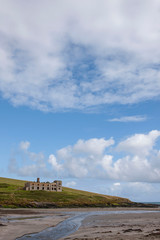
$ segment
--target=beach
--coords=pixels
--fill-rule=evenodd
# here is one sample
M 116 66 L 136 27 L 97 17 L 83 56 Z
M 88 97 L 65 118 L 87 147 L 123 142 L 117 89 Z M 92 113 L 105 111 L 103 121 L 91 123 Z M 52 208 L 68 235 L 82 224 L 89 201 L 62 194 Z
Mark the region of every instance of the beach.
M 91 240 L 106 239 L 130 239 L 128 240 L 137 239 L 160 239 L 160 212 L 154 212 L 160 210 L 160 209 L 149 209 L 131 208 L 127 209 L 121 208 L 109 208 L 105 209 L 97 208 L 86 208 L 84 209 L 79 208 L 75 209 L 8 209 L 0 209 L 0 240 L 14 240 L 26 234 L 41 232 L 43 230 L 53 227 L 67 219 L 73 218 L 74 215 L 84 213 L 83 219 L 79 228 L 79 229 L 68 236 L 58 239 L 73 240 L 81 240 L 87 239 Z M 151 211 L 149 212 L 139 212 L 141 211 Z M 128 213 L 125 211 L 129 211 Z
M 63 215 L 64 214 L 58 213 L 61 211 L 44 209 L 43 210 L 39 209 L 14 209 L 16 210 L 8 209 L 1 209 L 0 212 L 0 219 L 1 217 L 0 224 L 0 240 L 13 240 L 26 234 L 39 232 L 49 227 L 53 227 L 57 225 L 60 222 L 64 220 L 69 217 L 67 214 Z M 7 217 L 8 221 L 6 223 L 6 219 Z
M 81 226 L 78 231 L 68 237 L 64 238 L 66 240 L 86 240 L 84 239 L 93 240 L 99 240 L 108 239 L 120 240 L 155 239 L 160 239 L 160 213 L 149 212 L 151 213 L 140 213 L 116 214 L 97 216 L 92 216 L 87 218 L 83 221 Z

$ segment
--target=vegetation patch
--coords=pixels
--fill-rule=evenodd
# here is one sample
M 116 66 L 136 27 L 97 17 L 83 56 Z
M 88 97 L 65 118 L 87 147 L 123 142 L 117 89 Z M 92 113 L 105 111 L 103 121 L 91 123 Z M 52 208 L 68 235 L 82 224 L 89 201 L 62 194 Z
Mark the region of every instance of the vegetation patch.
M 52 208 L 75 207 L 117 207 L 124 206 L 126 207 L 133 206 L 134 203 L 127 199 L 118 197 L 98 194 L 64 187 L 63 188 L 62 192 L 35 191 L 26 191 L 23 189 L 26 181 L 4 178 L 0 178 L 0 207 L 9 207 L 14 208 L 21 207 L 26 208 L 30 207 L 39 208 Z

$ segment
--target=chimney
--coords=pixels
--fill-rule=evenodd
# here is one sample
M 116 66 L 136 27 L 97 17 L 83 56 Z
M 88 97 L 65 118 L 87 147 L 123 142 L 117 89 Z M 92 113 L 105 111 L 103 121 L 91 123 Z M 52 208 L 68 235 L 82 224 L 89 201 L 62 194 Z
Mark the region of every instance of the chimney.
M 37 178 L 37 183 L 40 183 L 40 178 Z

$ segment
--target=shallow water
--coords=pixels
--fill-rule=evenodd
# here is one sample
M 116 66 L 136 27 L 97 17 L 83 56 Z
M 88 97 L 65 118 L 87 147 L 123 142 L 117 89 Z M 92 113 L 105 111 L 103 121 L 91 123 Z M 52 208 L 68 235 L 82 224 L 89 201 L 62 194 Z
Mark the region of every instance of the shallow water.
M 81 225 L 82 221 L 87 217 L 90 216 L 99 215 L 118 214 L 124 214 L 129 213 L 127 214 L 137 213 L 141 213 L 154 212 L 152 211 L 95 211 L 91 212 L 84 212 L 78 213 L 80 212 L 73 212 L 69 214 L 74 214 L 74 216 L 67 219 L 57 225 L 58 226 L 48 228 L 38 233 L 25 235 L 25 236 L 15 239 L 18 240 L 29 240 L 27 239 L 34 240 L 57 240 L 63 237 L 65 237 L 77 231 Z M 69 213 L 67 212 L 66 214 L 68 215 Z

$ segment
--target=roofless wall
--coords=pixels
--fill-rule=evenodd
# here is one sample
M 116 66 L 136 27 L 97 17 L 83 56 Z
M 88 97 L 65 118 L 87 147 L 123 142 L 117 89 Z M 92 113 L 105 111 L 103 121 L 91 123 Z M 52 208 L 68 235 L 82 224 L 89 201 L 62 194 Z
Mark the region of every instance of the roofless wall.
M 37 178 L 37 182 L 27 182 L 25 185 L 24 189 L 27 191 L 35 191 L 42 190 L 46 191 L 61 192 L 62 190 L 62 181 L 56 180 L 51 183 L 49 182 L 40 182 L 40 178 Z

